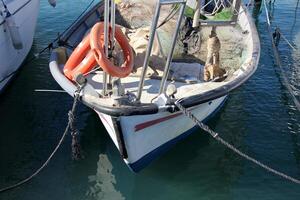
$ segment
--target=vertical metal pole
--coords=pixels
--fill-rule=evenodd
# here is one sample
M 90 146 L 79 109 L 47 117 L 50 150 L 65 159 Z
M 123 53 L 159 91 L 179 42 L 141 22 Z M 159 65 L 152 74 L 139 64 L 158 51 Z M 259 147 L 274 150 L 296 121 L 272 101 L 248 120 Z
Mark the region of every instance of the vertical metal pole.
M 199 27 L 200 13 L 201 9 L 200 11 L 201 8 L 202 0 L 198 0 L 197 3 L 196 9 L 193 17 L 193 28 L 195 28 Z
M 104 17 L 104 36 L 105 52 L 105 53 L 108 58 L 108 48 L 109 26 L 109 1 L 111 0 L 105 0 Z M 103 71 L 103 95 L 106 95 L 107 91 L 107 73 Z
M 183 3 L 182 4 L 180 10 L 179 18 L 178 18 L 176 26 L 175 33 L 174 32 L 173 37 L 170 52 L 169 52 L 163 75 L 162 80 L 160 87 L 159 94 L 163 93 L 165 89 L 167 80 L 169 74 L 170 68 L 170 64 L 172 60 L 173 56 L 174 50 L 176 43 L 177 36 L 180 29 L 181 22 L 184 14 L 185 6 L 187 4 Z
M 111 44 L 110 48 L 112 52 L 114 50 L 115 42 L 115 0 L 111 0 L 110 3 L 111 8 L 110 15 L 110 26 L 111 30 L 109 40 L 111 43 Z M 111 86 L 112 82 L 112 76 L 110 75 L 108 75 L 108 82 Z M 110 54 L 109 56 L 111 56 Z
M 234 0 L 233 3 L 234 3 L 233 10 L 232 9 L 233 14 L 232 21 L 235 22 L 237 21 L 241 5 L 241 0 Z
M 112 29 L 111 38 L 110 38 L 112 43 L 112 47 L 110 48 L 114 49 L 115 39 L 114 40 L 115 36 L 115 13 L 116 9 L 115 0 L 111 0 L 111 24 Z
M 156 6 L 156 9 L 155 14 L 153 18 L 151 28 L 149 42 L 147 48 L 143 65 L 142 73 L 139 84 L 137 96 L 137 101 L 139 101 L 141 97 L 144 84 L 145 77 L 147 70 L 148 65 L 150 56 L 152 51 L 153 42 L 155 37 L 155 34 L 159 17 L 160 13 L 160 8 L 161 6 L 159 0 Z

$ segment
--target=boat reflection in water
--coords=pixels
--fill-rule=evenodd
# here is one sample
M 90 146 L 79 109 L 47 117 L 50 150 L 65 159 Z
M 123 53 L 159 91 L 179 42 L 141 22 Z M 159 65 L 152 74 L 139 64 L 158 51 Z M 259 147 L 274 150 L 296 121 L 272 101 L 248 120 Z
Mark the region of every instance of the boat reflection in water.
M 125 199 L 122 195 L 115 187 L 116 181 L 115 177 L 112 173 L 113 166 L 112 165 L 107 156 L 108 155 L 100 154 L 99 156 L 99 160 L 97 163 L 97 173 L 88 177 L 88 182 L 93 186 L 90 186 L 90 187 L 86 193 L 86 195 L 95 199 L 108 199 L 121 200 Z

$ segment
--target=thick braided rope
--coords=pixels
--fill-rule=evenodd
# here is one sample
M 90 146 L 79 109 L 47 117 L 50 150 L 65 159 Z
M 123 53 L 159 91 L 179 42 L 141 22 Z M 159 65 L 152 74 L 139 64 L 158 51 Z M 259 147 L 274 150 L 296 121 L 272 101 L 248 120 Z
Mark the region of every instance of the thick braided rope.
M 180 103 L 180 101 L 176 101 L 175 104 L 183 113 L 185 115 L 189 118 L 203 130 L 210 134 L 211 136 L 229 149 L 231 150 L 242 157 L 250 161 L 268 171 L 272 173 L 290 181 L 297 184 L 300 184 L 300 180 L 297 179 L 287 175 L 268 166 L 242 152 L 229 143 L 219 136 L 220 135 L 211 129 L 206 125 L 200 121 L 189 111 L 183 107 Z

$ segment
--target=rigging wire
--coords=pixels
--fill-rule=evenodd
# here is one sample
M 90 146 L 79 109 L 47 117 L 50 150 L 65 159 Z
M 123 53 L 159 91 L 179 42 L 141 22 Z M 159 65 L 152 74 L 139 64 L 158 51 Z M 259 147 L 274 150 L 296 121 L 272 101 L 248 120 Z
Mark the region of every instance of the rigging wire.
M 179 10 L 179 6 L 175 5 L 170 12 L 165 18 L 157 27 L 157 29 L 161 27 L 174 17 L 178 12 Z

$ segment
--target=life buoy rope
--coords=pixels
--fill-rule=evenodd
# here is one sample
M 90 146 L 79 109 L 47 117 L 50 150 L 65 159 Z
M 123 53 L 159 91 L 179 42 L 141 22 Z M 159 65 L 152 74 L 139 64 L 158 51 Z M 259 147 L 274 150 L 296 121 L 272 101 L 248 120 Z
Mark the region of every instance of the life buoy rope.
M 133 68 L 134 61 L 133 60 L 133 51 L 129 43 L 127 37 L 123 33 L 120 27 L 116 26 L 115 31 L 115 38 L 118 43 L 123 51 L 124 62 L 121 66 L 116 66 L 106 57 L 104 49 L 104 22 L 99 22 L 94 25 L 90 32 L 80 43 L 73 52 L 64 67 L 63 71 L 66 77 L 71 80 L 74 80 L 75 76 L 79 74 L 79 73 L 84 74 L 88 73 L 91 70 L 98 64 L 103 70 L 112 76 L 122 78 L 128 76 L 131 72 Z

